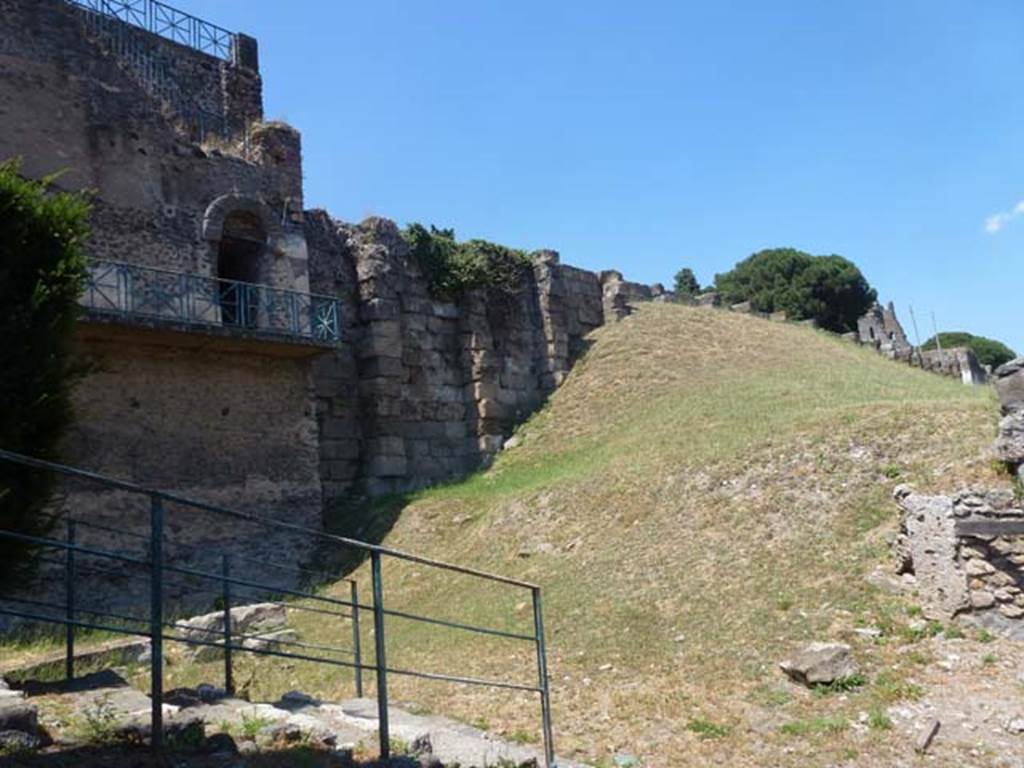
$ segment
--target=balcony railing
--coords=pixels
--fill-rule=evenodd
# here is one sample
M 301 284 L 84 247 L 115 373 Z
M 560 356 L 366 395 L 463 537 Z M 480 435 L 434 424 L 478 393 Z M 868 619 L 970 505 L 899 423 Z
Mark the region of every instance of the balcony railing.
M 70 4 L 102 17 L 110 18 L 149 32 L 164 38 L 227 61 L 232 61 L 237 35 L 225 29 L 155 0 L 65 0 Z
M 332 297 L 276 288 L 269 286 L 106 260 L 90 261 L 86 287 L 78 303 L 93 313 L 159 321 L 198 327 L 219 327 L 259 336 L 305 340 L 321 344 L 337 344 L 340 340 L 340 316 L 338 300 Z

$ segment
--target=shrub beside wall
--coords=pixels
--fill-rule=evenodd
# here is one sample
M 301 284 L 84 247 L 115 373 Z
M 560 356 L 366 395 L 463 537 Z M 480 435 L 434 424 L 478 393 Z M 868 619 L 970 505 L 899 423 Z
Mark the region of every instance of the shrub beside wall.
M 50 193 L 50 180 L 36 181 L 20 177 L 17 163 L 9 161 L 0 165 L 0 354 L 0 448 L 45 459 L 57 459 L 59 442 L 72 421 L 71 390 L 83 371 L 74 354 L 74 330 L 78 309 L 77 300 L 84 284 L 86 267 L 83 244 L 88 235 L 88 203 L 82 194 Z M 52 493 L 54 479 L 43 473 L 0 461 L 0 528 L 32 534 L 44 533 L 49 527 L 39 514 Z M 0 578 L 27 564 L 29 558 L 25 545 L 0 537 Z

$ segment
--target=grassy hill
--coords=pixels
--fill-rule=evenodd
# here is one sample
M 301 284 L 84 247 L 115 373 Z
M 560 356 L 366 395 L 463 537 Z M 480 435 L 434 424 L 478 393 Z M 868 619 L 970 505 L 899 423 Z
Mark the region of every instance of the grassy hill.
M 399 515 L 386 544 L 535 581 L 544 586 L 559 749 L 600 761 L 619 751 L 640 755 L 647 765 L 703 765 L 713 758 L 735 764 L 823 764 L 868 750 L 881 756 L 896 745 L 881 714 L 883 707 L 913 692 L 914 656 L 900 650 L 918 638 L 915 609 L 868 583 L 868 574 L 888 561 L 888 543 L 897 521 L 890 490 L 900 481 L 939 491 L 994 478 L 988 450 L 994 431 L 996 403 L 988 391 L 907 368 L 823 333 L 730 313 L 654 304 L 595 334 L 593 346 L 545 408 L 519 430 L 520 446 L 505 452 L 490 470 L 459 483 L 387 502 L 369 512 L 378 525 Z M 485 675 L 518 670 L 519 679 L 531 681 L 528 647 L 390 621 L 391 664 Z M 524 599 L 466 581 L 450 591 L 423 568 L 388 565 L 389 606 L 522 629 L 530 625 Z M 780 678 L 776 663 L 804 640 L 838 638 L 852 642 L 869 680 L 859 691 L 829 697 L 805 695 Z M 527 737 L 536 731 L 536 705 L 509 694 L 395 680 L 395 694 Z M 847 732 L 849 721 L 866 709 L 877 723 L 867 743 Z M 882 641 L 865 640 L 851 630 L 860 624 L 884 629 Z
M 610 766 L 615 753 L 637 754 L 646 766 L 888 764 L 908 751 L 906 736 L 894 730 L 885 708 L 921 695 L 920 673 L 932 663 L 926 640 L 944 628 L 922 622 L 913 603 L 882 590 L 868 575 L 888 563 L 889 542 L 897 523 L 890 490 L 901 481 L 937 491 L 996 479 L 989 453 L 997 409 L 992 393 L 905 367 L 823 333 L 723 311 L 651 304 L 621 323 L 597 330 L 592 347 L 546 406 L 518 431 L 520 445 L 503 453 L 491 469 L 458 483 L 340 513 L 335 523 L 348 535 L 384 540 L 388 545 L 537 582 L 544 587 L 558 752 Z M 534 683 L 531 645 L 416 624 L 389 618 L 389 665 Z M 385 561 L 387 607 L 526 632 L 532 622 L 526 594 L 437 575 L 421 566 Z M 538 739 L 538 703 L 530 696 L 394 677 L 392 696 L 526 740 Z M 804 641 L 836 638 L 853 644 L 866 683 L 853 691 L 812 694 L 783 680 L 776 663 Z M 241 658 L 236 663 L 255 700 L 297 687 L 328 698 L 351 696 L 351 681 L 333 671 L 276 660 Z M 307 613 L 293 612 L 305 642 L 345 643 L 345 629 Z M 167 686 L 220 678 L 214 664 L 171 667 Z M 365 567 L 356 572 L 364 596 L 371 594 Z M 853 632 L 859 626 L 881 629 L 878 640 Z

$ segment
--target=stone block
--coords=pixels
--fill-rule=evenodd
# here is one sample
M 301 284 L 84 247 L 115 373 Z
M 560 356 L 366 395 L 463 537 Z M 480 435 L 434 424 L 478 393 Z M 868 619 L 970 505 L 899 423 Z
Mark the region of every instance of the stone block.
M 359 368 L 360 377 L 366 379 L 382 377 L 401 378 L 406 376 L 405 363 L 406 350 L 402 351 L 402 359 L 395 357 L 367 357 L 360 361 Z
M 394 378 L 370 378 L 360 380 L 359 385 L 359 392 L 361 396 L 380 396 L 397 398 L 402 396 L 402 382 Z
M 377 436 L 366 441 L 366 449 L 369 454 L 376 456 L 386 455 L 391 456 L 405 456 L 405 441 L 403 437 L 395 436 Z
M 360 451 L 360 445 L 358 440 L 354 438 L 353 432 L 353 439 L 326 439 L 321 441 L 320 448 L 321 457 L 330 460 L 349 460 L 358 458 Z
M 995 386 L 1004 414 L 1024 410 L 1024 358 L 1018 358 L 1001 366 L 994 371 Z
M 984 609 L 992 607 L 996 602 L 995 597 L 992 593 L 986 590 L 977 590 L 971 592 L 969 596 L 971 607 L 975 609 Z
M 486 399 L 482 399 L 476 403 L 477 412 L 481 419 L 496 419 L 498 420 L 506 418 L 508 414 L 508 408 L 496 400 Z
M 1024 410 L 1017 410 L 1006 415 L 1000 420 L 998 436 L 996 442 L 996 452 L 1001 460 L 1014 465 L 1024 463 Z
M 500 387 L 498 381 L 492 378 L 488 378 L 473 383 L 471 388 L 472 400 L 479 401 L 486 399 L 495 400 L 499 398 Z
M 401 477 L 407 475 L 407 461 L 404 457 L 387 455 L 389 456 L 375 456 L 371 458 L 368 464 L 368 475 L 380 477 Z
M 361 304 L 359 310 L 360 318 L 364 321 L 372 321 L 393 320 L 397 319 L 401 311 L 398 301 L 393 299 L 377 298 L 373 298 Z

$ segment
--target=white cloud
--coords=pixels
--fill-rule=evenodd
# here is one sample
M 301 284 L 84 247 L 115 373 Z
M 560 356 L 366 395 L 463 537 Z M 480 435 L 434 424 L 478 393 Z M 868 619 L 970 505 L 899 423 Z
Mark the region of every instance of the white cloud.
M 1024 214 L 1024 200 L 1016 204 L 1010 211 L 1000 212 L 986 218 L 984 226 L 985 231 L 990 234 L 998 233 L 1001 230 L 1014 219 Z

